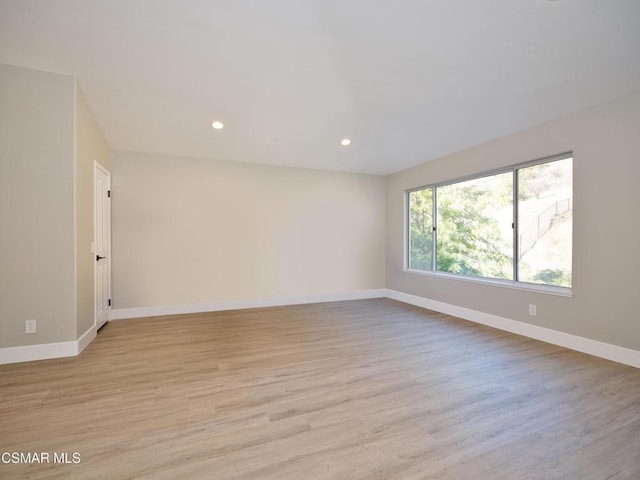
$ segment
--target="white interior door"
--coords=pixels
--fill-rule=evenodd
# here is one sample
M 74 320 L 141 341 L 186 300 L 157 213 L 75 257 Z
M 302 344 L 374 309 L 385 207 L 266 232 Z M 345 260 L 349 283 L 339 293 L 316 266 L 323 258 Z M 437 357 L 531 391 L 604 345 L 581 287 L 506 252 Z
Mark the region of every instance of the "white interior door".
M 110 173 L 99 164 L 94 161 L 94 251 L 95 265 L 94 272 L 95 324 L 97 329 L 110 320 L 111 310 L 111 261 L 110 256 L 111 208 Z

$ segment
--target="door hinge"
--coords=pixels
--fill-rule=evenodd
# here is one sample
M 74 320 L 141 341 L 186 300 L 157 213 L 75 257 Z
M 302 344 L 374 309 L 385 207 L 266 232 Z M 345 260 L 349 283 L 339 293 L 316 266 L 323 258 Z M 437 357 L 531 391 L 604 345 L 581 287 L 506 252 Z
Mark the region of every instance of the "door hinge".
M 108 299 L 108 306 L 111 306 L 111 299 Z
M 111 198 L 111 190 L 108 190 L 107 194 L 108 198 Z

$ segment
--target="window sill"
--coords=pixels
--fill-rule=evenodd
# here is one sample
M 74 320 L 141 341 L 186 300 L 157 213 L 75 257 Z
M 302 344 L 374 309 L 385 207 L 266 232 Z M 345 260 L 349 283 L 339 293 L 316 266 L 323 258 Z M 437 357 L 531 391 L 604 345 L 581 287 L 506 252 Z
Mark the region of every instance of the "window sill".
M 453 274 L 441 272 L 435 272 L 404 268 L 402 272 L 413 274 L 441 278 L 449 280 L 459 281 L 479 284 L 506 288 L 565 297 L 572 297 L 572 288 L 555 286 L 534 284 L 522 282 L 466 276 L 465 275 Z

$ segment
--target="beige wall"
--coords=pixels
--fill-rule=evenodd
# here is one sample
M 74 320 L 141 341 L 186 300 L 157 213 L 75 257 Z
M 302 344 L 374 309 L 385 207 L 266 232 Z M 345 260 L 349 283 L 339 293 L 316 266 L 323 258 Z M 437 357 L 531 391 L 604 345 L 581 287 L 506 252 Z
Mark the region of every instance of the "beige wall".
M 384 179 L 380 177 L 164 156 L 112 152 L 113 224 L 113 297 L 116 308 L 157 306 L 233 300 L 298 296 L 384 287 Z
M 93 240 L 93 179 L 94 161 L 98 162 L 108 169 L 110 160 L 108 147 L 93 115 L 79 86 L 77 86 L 75 109 L 76 155 L 75 171 L 76 207 L 76 310 L 77 319 L 76 326 L 76 334 L 78 338 L 94 325 L 94 255 L 91 251 L 91 244 Z
M 635 209 L 640 203 L 640 93 L 386 177 L 380 177 L 121 152 L 111 152 L 113 180 L 113 297 L 117 308 L 155 306 L 330 293 L 385 287 L 409 293 L 630 348 L 640 350 L 640 324 L 634 298 L 638 290 L 640 218 Z M 93 159 L 109 167 L 108 150 L 91 112 L 72 77 L 0 65 L 0 348 L 74 340 L 93 325 L 92 201 Z M 571 150 L 574 154 L 574 210 L 573 297 L 568 298 L 403 272 L 403 190 Z M 24 335 L 24 320 L 38 320 L 38 334 Z M 527 316 L 528 303 L 538 304 L 538 316 Z
M 73 225 L 74 179 L 73 166 L 74 144 L 74 77 L 53 74 L 0 64 L 0 347 L 17 346 L 75 340 L 74 263 L 74 230 Z M 37 333 L 28 335 L 24 333 L 26 319 L 37 319 Z
M 640 199 L 640 92 L 577 114 L 388 176 L 387 181 L 387 247 L 386 282 L 388 288 L 476 310 L 634 349 L 640 350 L 640 323 L 636 301 L 639 289 L 638 274 L 640 270 L 640 216 L 637 211 Z M 403 194 L 406 189 L 564 152 L 574 151 L 574 206 L 573 297 L 569 298 L 477 284 L 403 272 L 404 232 Z M 527 312 L 529 302 L 537 304 L 537 317 L 530 317 Z

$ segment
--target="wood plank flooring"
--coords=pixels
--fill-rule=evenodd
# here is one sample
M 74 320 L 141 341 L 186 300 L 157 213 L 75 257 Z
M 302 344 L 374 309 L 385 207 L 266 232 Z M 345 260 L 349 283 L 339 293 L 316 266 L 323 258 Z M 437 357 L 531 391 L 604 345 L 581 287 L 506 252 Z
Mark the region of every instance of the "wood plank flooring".
M 0 479 L 292 479 L 405 479 L 519 479 L 640 479 L 640 370 L 384 299 L 377 299 L 110 322 L 80 357 L 0 366 L 0 452 L 63 452 L 80 454 L 80 464 L 0 464 Z

